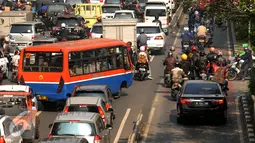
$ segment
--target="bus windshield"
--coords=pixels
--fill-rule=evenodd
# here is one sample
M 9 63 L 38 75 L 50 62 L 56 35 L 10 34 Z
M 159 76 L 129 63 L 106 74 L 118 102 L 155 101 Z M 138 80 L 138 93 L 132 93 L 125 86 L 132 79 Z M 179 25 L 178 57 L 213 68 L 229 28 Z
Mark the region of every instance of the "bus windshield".
M 26 52 L 24 53 L 23 66 L 23 71 L 28 72 L 62 72 L 63 68 L 63 53 L 61 52 Z

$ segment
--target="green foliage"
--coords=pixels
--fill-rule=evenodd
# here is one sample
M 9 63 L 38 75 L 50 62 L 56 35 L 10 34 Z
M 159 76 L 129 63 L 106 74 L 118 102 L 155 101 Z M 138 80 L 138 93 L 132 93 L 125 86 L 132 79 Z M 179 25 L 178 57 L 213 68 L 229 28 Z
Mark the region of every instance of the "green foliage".
M 252 71 L 250 77 L 251 77 L 249 81 L 249 85 L 248 86 L 250 91 L 252 95 L 255 95 L 255 69 L 253 66 Z

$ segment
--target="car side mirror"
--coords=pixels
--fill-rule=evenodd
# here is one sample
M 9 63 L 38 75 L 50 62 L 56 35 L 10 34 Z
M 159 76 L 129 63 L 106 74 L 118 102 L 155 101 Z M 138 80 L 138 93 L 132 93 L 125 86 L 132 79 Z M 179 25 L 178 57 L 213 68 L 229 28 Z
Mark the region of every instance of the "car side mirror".
M 112 130 L 112 126 L 109 124 L 107 124 L 106 127 L 108 130 Z
M 109 112 L 113 112 L 113 109 L 112 108 L 108 108 L 107 112 L 108 111 Z
M 54 124 L 49 124 L 48 128 L 51 128 L 53 125 Z

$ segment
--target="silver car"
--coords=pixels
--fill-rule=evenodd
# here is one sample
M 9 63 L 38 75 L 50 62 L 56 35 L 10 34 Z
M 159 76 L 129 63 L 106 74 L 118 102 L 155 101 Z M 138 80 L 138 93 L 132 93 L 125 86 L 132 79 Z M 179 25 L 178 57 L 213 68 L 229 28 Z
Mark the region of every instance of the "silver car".
M 51 128 L 50 133 L 50 137 L 66 137 L 81 138 L 85 138 L 87 139 L 89 143 L 93 143 L 97 142 L 104 143 L 110 143 L 110 132 L 112 128 L 110 125 L 105 126 L 102 119 L 98 113 L 82 112 L 69 112 L 67 113 L 62 113 L 58 114 L 53 124 L 50 124 L 49 127 Z
M 51 137 L 53 138 L 47 138 L 41 139 L 36 143 L 90 143 L 84 138 L 71 138 L 67 137 L 59 138 Z

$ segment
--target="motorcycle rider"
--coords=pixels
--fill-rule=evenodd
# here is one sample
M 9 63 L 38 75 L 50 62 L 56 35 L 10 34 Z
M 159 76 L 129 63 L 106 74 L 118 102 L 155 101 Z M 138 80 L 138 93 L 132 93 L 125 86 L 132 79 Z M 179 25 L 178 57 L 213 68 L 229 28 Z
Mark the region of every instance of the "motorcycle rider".
M 184 47 L 183 43 L 185 42 L 188 42 L 190 46 L 191 44 L 192 37 L 193 37 L 191 32 L 189 32 L 189 28 L 188 27 L 184 27 L 184 32 L 181 33 L 181 37 L 182 41 L 181 42 L 183 49 L 184 49 L 183 45 Z
M 159 19 L 159 15 L 155 15 L 155 19 L 151 22 L 155 23 L 153 22 L 158 23 L 159 23 L 159 24 L 162 29 L 162 23 Z
M 151 68 L 149 62 L 150 61 L 149 58 L 148 54 L 146 50 L 146 47 L 145 46 L 141 46 L 140 49 L 140 51 L 138 55 L 138 60 L 136 65 L 136 69 L 138 69 L 140 63 L 141 64 L 147 64 L 147 65 L 149 72 L 149 76 L 147 78 L 151 80 L 153 79 L 151 76 Z
M 216 68 L 218 56 L 216 52 L 215 53 L 215 49 L 216 48 L 212 47 L 209 49 L 209 53 L 210 52 L 207 56 L 208 63 L 206 67 L 207 71 L 207 79 L 209 78 L 210 74 L 211 73 L 215 73 L 217 70 L 217 66 Z
M 133 65 L 135 65 L 135 63 L 133 55 L 133 51 L 131 47 L 132 47 L 132 42 L 128 41 L 130 42 L 127 42 L 127 49 L 131 59 Z
M 198 39 L 197 39 L 199 43 L 199 39 L 201 37 L 204 37 L 204 44 L 206 41 L 207 29 L 202 21 L 201 25 L 197 28 L 197 37 Z
M 240 57 L 243 61 L 244 59 L 244 62 L 241 66 L 241 70 L 243 74 L 242 80 L 246 80 L 245 79 L 247 76 L 247 69 L 251 68 L 252 66 L 252 54 L 251 49 L 250 51 L 248 47 L 250 46 L 247 44 L 243 44 L 244 51 L 245 53 Z
M 64 23 L 62 23 L 61 26 L 61 28 L 59 32 L 60 32 L 59 35 L 60 40 L 63 41 L 67 41 L 68 40 L 68 36 L 69 32 L 66 28 L 66 24 Z
M 202 51 L 201 53 L 200 51 L 200 70 L 206 70 L 207 63 L 207 59 L 205 54 L 206 53 Z
M 227 69 L 231 66 L 229 65 L 225 66 L 220 66 L 216 71 L 213 77 L 213 80 L 221 85 L 222 89 L 226 91 L 229 90 L 228 85 L 228 78 L 227 80 L 228 74 Z
M 198 73 L 199 75 L 199 71 L 198 71 L 200 66 L 199 61 L 200 56 L 198 51 L 197 50 L 196 46 L 193 46 L 191 50 L 192 50 L 191 54 L 190 52 L 188 56 L 190 60 L 191 72 L 192 70 L 193 74 L 194 78 L 199 76 Z
M 13 57 L 12 55 L 12 59 L 11 63 L 12 67 L 12 72 L 14 72 L 12 73 L 17 72 L 19 64 L 20 54 L 19 56 L 20 52 L 17 50 L 15 50 L 14 55 Z
M 164 67 L 165 65 L 166 67 L 164 71 L 164 77 L 165 75 L 165 74 L 170 73 L 168 72 L 172 72 L 170 71 L 175 67 L 176 59 L 173 55 L 174 54 L 170 51 L 169 53 L 168 51 L 168 54 L 163 63 Z
M 226 66 L 227 65 L 227 61 L 225 57 L 223 57 L 223 55 L 222 51 L 218 51 L 217 55 L 218 53 L 217 61 L 217 65 L 220 66 Z
M 137 43 L 138 47 L 145 46 L 147 45 L 147 40 L 148 38 L 144 31 L 144 29 L 141 29 L 140 32 L 140 34 L 137 39 Z
M 181 70 L 182 68 L 185 74 L 189 74 L 191 68 L 191 64 L 189 60 L 187 55 L 186 54 L 182 54 L 181 57 L 182 61 L 181 62 Z
M 172 79 L 171 82 L 171 88 L 173 84 L 174 83 L 178 83 L 182 85 L 183 85 L 183 77 L 185 74 L 183 70 L 182 68 L 181 70 L 181 66 L 179 62 L 177 61 L 175 64 L 175 68 L 171 70 L 171 75 Z

